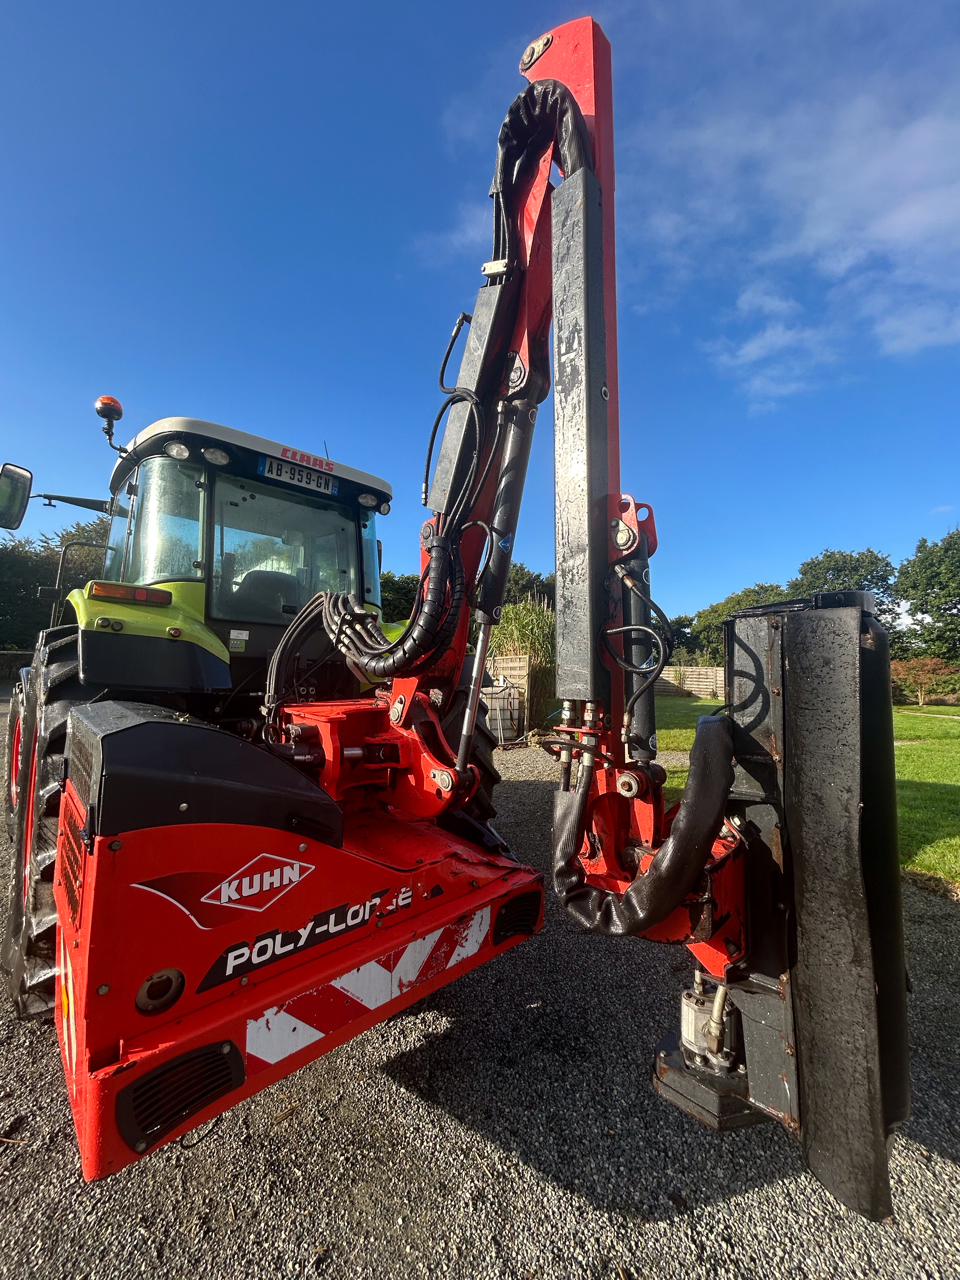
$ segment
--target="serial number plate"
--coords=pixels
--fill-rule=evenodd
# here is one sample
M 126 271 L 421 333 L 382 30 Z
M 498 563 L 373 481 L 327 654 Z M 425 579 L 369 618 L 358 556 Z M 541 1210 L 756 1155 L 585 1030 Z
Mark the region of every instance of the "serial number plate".
M 320 493 L 336 496 L 338 491 L 338 481 L 328 474 L 273 457 L 259 456 L 258 473 L 263 476 L 298 485 Z

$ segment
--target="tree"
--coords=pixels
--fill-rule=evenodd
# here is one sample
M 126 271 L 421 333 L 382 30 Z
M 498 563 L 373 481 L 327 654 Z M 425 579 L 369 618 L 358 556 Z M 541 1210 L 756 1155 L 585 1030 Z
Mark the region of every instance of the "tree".
M 797 577 L 787 582 L 787 592 L 794 597 L 803 597 L 826 591 L 865 591 L 875 593 L 878 619 L 891 632 L 897 627 L 899 616 L 899 600 L 895 583 L 896 570 L 888 556 L 868 548 L 859 552 L 846 552 L 827 549 L 801 564 Z
M 504 604 L 518 604 L 527 599 L 545 598 L 553 608 L 555 597 L 555 573 L 544 576 L 530 570 L 521 562 L 512 562 L 509 570 L 504 599 Z
M 703 665 L 720 666 L 723 661 L 723 622 L 739 610 L 788 599 L 790 595 L 780 584 L 758 584 L 735 593 L 697 613 L 691 631 L 690 642 L 697 657 Z
M 384 622 L 406 622 L 412 614 L 420 582 L 420 576 L 413 574 L 396 575 L 391 571 L 383 571 L 380 578 L 381 600 Z
M 680 615 L 669 620 L 674 644 L 674 649 L 672 661 L 675 665 L 687 665 L 693 662 L 696 649 L 692 633 L 693 624 L 695 619 L 693 615 Z
M 79 521 L 56 535 L 43 535 L 38 539 L 8 535 L 0 544 L 0 647 L 11 649 L 33 648 L 38 633 L 50 624 L 50 602 L 37 600 L 37 587 L 55 585 L 62 544 L 73 541 L 84 541 L 106 545 L 110 521 L 102 515 L 90 521 Z M 104 552 L 85 548 L 74 548 L 67 557 L 64 593 L 80 586 L 102 572 Z
M 914 556 L 901 563 L 896 584 L 898 594 L 907 603 L 913 622 L 909 630 L 915 645 L 928 655 L 950 661 L 960 661 L 960 528 L 950 531 L 941 541 L 930 544 L 926 539 L 919 540 Z
M 895 660 L 891 662 L 891 673 L 894 683 L 915 696 L 921 708 L 932 694 L 951 692 L 956 682 L 950 679 L 959 669 L 949 666 L 940 658 L 928 656 L 904 660 Z

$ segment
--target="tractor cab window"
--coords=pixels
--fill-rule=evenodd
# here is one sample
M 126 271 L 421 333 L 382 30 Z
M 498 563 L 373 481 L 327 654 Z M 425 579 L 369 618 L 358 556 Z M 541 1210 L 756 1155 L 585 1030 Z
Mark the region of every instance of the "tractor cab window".
M 323 590 L 357 593 L 359 580 L 357 524 L 340 509 L 314 496 L 221 474 L 217 476 L 214 496 L 215 540 L 211 611 L 215 617 L 239 621 L 287 624 L 312 596 Z
M 202 577 L 201 468 L 164 456 L 147 458 L 139 467 L 133 479 L 118 494 L 115 500 L 108 547 L 105 574 L 108 579 L 141 584 Z

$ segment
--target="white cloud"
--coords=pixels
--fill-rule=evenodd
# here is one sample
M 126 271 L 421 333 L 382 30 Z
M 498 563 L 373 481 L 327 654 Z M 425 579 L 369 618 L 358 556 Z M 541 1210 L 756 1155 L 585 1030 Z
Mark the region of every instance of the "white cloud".
M 719 369 L 735 374 L 749 399 L 754 412 L 765 412 L 774 408 L 779 400 L 806 390 L 813 384 L 816 368 L 833 362 L 836 358 L 829 330 L 814 327 L 788 326 L 780 320 L 770 320 L 764 327 L 738 343 L 725 336 L 704 345 Z
M 454 224 L 448 230 L 432 233 L 424 233 L 415 240 L 414 247 L 419 257 L 429 266 L 443 266 L 466 254 L 476 254 L 484 258 L 489 255 L 492 239 L 492 202 L 488 199 L 482 202 L 458 202 Z
M 654 103 L 643 122 L 620 131 L 618 194 L 624 278 L 642 286 L 645 305 L 675 305 L 704 284 L 727 293 L 734 306 L 712 310 L 721 337 L 703 344 L 719 367 L 736 378 L 750 397 L 797 393 L 814 383 L 816 371 L 858 349 L 903 358 L 932 347 L 960 344 L 960 88 L 949 66 L 949 38 L 937 42 L 936 23 L 900 58 L 910 39 L 906 14 L 890 16 L 883 38 L 828 55 L 816 36 L 817 24 L 807 9 L 806 26 L 789 31 L 795 45 L 775 68 L 775 31 L 731 27 L 729 43 L 715 58 L 714 82 Z M 736 65 L 736 55 L 763 68 L 746 77 Z M 829 17 L 841 26 L 856 9 L 839 7 Z
M 737 311 L 743 314 L 759 313 L 770 316 L 784 316 L 796 312 L 800 305 L 792 299 L 783 297 L 766 281 L 757 280 L 742 289 L 736 303 Z

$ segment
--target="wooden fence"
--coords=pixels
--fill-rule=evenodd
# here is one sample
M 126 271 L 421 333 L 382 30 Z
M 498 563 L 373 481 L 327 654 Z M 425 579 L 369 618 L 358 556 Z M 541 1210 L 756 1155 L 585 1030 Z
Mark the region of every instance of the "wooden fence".
M 553 668 L 534 667 L 529 656 L 500 656 L 488 659 L 487 668 L 495 684 L 513 686 L 518 690 L 521 732 L 541 725 L 549 711 L 549 701 L 555 697 Z M 695 696 L 725 700 L 724 672 L 722 667 L 667 666 L 657 681 L 655 691 L 658 696 Z
M 657 682 L 655 691 L 658 696 L 687 695 L 725 699 L 724 671 L 722 667 L 668 666 L 664 670 Z

